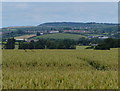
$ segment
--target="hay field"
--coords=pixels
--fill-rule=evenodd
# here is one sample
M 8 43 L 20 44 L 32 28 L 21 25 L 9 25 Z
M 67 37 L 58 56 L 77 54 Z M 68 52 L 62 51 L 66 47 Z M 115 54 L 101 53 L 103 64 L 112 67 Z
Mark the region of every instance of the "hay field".
M 15 37 L 15 39 L 26 39 L 36 37 L 36 35 L 32 34 L 34 35 L 26 35 Z

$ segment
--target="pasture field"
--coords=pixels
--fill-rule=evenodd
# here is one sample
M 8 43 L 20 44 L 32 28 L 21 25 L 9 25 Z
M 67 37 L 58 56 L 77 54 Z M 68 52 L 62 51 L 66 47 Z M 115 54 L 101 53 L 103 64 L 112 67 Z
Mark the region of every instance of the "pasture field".
M 62 33 L 57 33 L 55 34 L 48 34 L 35 37 L 34 36 L 35 40 L 37 38 L 49 39 L 47 38 L 52 39 L 72 39 L 76 40 L 82 37 L 86 37 L 85 36 L 76 34 L 72 34 Z
M 23 50 L 3 50 L 3 62 L 2 60 L 3 66 L 3 89 L 118 89 L 118 51 L 117 49 L 105 50 L 88 50 L 84 49 L 80 50 L 50 50 L 46 49 L 44 50 L 27 50 L 26 52 Z

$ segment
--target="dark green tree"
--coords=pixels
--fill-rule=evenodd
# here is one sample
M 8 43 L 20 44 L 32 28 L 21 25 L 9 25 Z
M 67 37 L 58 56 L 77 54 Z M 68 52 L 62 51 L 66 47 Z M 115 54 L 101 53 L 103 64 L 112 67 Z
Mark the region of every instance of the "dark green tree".
M 105 50 L 109 49 L 108 50 L 111 48 L 116 48 L 120 47 L 120 39 L 107 38 L 109 39 L 105 39 L 102 43 L 98 44 L 99 45 L 94 48 L 96 49 Z
M 35 44 L 34 40 L 31 40 L 29 44 L 29 49 L 35 49 Z
M 10 38 L 9 40 L 8 38 L 6 45 L 5 44 L 5 49 L 14 49 L 15 47 L 15 39 L 14 38 Z
M 100 44 L 94 48 L 97 50 L 110 50 L 110 49 L 109 45 L 108 45 L 104 43 L 102 44 Z
M 56 49 L 57 47 L 57 42 L 56 42 L 52 40 L 48 40 L 47 39 L 46 44 L 47 49 Z
M 38 32 L 35 34 L 38 36 L 42 35 Z
M 28 42 L 23 42 L 23 41 L 19 43 L 19 49 L 25 49 L 23 50 L 27 49 L 30 49 L 30 46 Z

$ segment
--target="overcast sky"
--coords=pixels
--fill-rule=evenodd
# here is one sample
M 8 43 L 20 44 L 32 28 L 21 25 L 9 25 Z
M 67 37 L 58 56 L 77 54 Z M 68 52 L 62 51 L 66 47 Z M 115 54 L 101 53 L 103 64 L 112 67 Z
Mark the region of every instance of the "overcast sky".
M 29 3 L 21 2 L 17 2 L 19 3 L 13 2 L 4 2 L 2 6 L 2 27 L 15 26 L 25 26 L 38 25 L 42 23 L 49 22 L 92 22 L 113 23 L 117 23 L 118 19 L 118 3 L 116 2 L 96 2 L 83 2 L 85 3 L 79 2 L 70 2 L 72 3 L 64 2 L 44 2 L 46 3 L 40 2 L 27 2 Z

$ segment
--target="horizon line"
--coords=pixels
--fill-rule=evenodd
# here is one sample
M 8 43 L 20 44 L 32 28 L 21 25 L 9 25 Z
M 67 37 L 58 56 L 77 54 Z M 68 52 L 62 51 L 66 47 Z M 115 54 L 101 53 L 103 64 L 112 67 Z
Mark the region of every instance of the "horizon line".
M 11 26 L 13 25 L 9 26 L 4 26 L 0 27 L 1 28 L 14 27 L 28 27 L 32 26 L 30 27 L 34 26 L 38 26 L 45 23 L 94 23 L 98 24 L 96 23 L 101 24 L 120 24 L 118 22 L 114 23 L 116 22 L 93 22 L 95 21 L 91 22 L 78 22 L 70 21 L 72 22 L 68 21 L 64 22 L 65 21 L 54 21 L 52 22 L 47 22 L 41 23 L 37 25 L 17 25 L 13 26 L 15 25 Z

